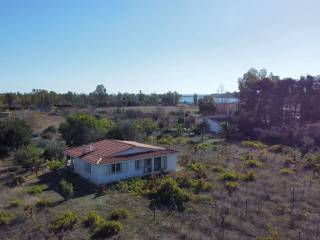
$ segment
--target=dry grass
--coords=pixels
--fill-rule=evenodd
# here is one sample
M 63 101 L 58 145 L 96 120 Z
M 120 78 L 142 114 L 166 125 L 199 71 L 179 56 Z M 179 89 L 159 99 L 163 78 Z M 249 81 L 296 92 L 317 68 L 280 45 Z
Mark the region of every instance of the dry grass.
M 50 181 L 45 181 L 41 178 L 30 177 L 22 186 L 10 187 L 4 184 L 10 177 L 10 173 L 5 170 L 11 162 L 5 161 L 0 164 L 1 171 L 0 176 L 0 210 L 5 210 L 13 199 L 21 199 L 27 207 L 14 208 L 9 210 L 18 218 L 11 226 L 0 229 L 0 239 L 42 239 L 46 237 L 50 239 L 59 239 L 48 228 L 55 214 L 67 211 L 75 211 L 79 217 L 79 221 L 73 229 L 65 232 L 65 239 L 88 239 L 92 233 L 80 224 L 80 220 L 86 217 L 90 211 L 95 211 L 101 216 L 107 219 L 112 211 L 118 208 L 127 208 L 130 212 L 130 217 L 123 220 L 124 230 L 113 239 L 147 239 L 253 239 L 270 236 L 270 228 L 277 232 L 280 239 L 299 239 L 299 233 L 301 239 L 317 240 L 320 233 L 318 226 L 320 219 L 320 204 L 318 200 L 320 196 L 320 182 L 318 177 L 313 175 L 311 171 L 305 171 L 303 159 L 298 158 L 294 167 L 295 171 L 288 175 L 281 174 L 280 170 L 284 168 L 284 163 L 288 155 L 268 152 L 262 157 L 259 149 L 246 148 L 239 144 L 227 144 L 210 142 L 207 151 L 198 151 L 187 145 L 177 147 L 180 151 L 180 171 L 193 175 L 195 171 L 187 167 L 193 162 L 205 164 L 205 174 L 201 175 L 206 182 L 214 184 L 215 188 L 197 194 L 197 199 L 187 203 L 185 211 L 179 212 L 173 212 L 157 209 L 154 213 L 149 207 L 150 201 L 145 197 L 115 190 L 107 190 L 106 194 L 98 197 L 94 191 L 82 190 L 75 185 L 75 196 L 68 200 L 64 200 L 54 187 L 50 186 Z M 246 181 L 241 177 L 237 180 L 237 187 L 229 192 L 220 177 L 222 171 L 235 172 L 241 176 L 249 171 L 243 163 L 243 158 L 249 154 L 264 164 L 260 167 L 255 169 L 255 178 L 251 181 Z M 36 184 L 43 184 L 48 187 L 39 195 L 31 196 L 26 193 L 25 189 Z M 45 208 L 37 209 L 34 205 L 43 198 L 50 198 L 53 204 Z

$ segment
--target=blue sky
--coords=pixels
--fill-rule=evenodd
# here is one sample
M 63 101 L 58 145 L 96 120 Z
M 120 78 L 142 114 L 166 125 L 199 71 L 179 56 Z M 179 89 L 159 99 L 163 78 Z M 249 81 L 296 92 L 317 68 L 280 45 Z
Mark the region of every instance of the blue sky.
M 282 77 L 297 77 L 307 74 L 320 75 L 320 46 L 319 42 L 320 32 L 320 1 L 316 0 L 156 0 L 56 0 L 52 1 L 34 0 L 0 0 L 0 92 L 13 91 L 29 92 L 34 88 L 48 89 L 60 92 L 71 91 L 87 93 L 94 90 L 96 84 L 104 84 L 109 93 L 124 92 L 137 92 L 141 90 L 146 93 L 156 92 L 177 91 L 181 93 L 214 93 L 221 83 L 226 90 L 232 91 L 237 90 L 237 79 L 251 67 L 259 69 L 264 68 Z

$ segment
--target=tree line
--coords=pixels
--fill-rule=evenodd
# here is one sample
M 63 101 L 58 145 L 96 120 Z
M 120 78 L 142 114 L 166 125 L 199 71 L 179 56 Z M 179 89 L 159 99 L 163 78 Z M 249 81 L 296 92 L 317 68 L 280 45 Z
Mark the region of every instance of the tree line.
M 272 144 L 283 144 L 302 147 L 306 145 L 311 145 L 315 144 L 320 146 L 320 108 L 318 104 L 320 103 L 320 76 L 302 76 L 298 79 L 287 78 L 281 79 L 263 69 L 259 71 L 255 69 L 251 69 L 239 79 L 239 111 L 230 121 L 229 126 L 225 126 L 225 131 L 230 139 L 231 135 L 239 138 L 246 138 L 257 139 Z
M 34 89 L 29 93 L 4 93 L 0 94 L 0 107 L 9 109 L 22 108 L 47 108 L 51 106 L 64 107 L 68 106 L 75 107 L 84 107 L 90 105 L 96 107 L 106 107 L 113 106 L 117 107 L 151 105 L 159 105 L 159 104 L 167 106 L 179 104 L 180 95 L 176 92 L 169 92 L 162 94 L 158 94 L 154 93 L 150 94 L 145 94 L 140 91 L 138 94 L 126 93 L 108 94 L 105 87 L 102 85 L 98 85 L 94 91 L 88 94 L 80 93 L 80 94 L 70 91 L 66 93 L 57 93 L 53 91 L 49 91 L 40 89 Z

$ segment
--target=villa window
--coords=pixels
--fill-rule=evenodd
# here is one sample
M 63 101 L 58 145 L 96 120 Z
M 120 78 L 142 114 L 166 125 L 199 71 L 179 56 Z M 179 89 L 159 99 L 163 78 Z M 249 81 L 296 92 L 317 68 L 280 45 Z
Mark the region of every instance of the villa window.
M 162 167 L 163 169 L 167 169 L 167 156 L 163 156 L 162 159 Z
M 111 167 L 111 172 L 112 174 L 121 173 L 121 163 L 115 163 L 117 164 L 112 164 Z
M 141 160 L 135 160 L 135 169 L 136 171 L 141 170 Z

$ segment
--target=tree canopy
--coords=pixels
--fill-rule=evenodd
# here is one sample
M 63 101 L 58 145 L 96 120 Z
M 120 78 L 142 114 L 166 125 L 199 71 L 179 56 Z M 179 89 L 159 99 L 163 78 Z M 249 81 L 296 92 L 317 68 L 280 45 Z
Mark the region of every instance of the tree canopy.
M 64 140 L 66 141 L 67 145 L 79 145 L 84 144 L 104 138 L 113 125 L 113 121 L 106 119 L 99 119 L 95 117 L 85 113 L 78 113 L 67 117 L 66 122 L 61 124 L 59 128 L 59 132 L 61 133 Z

